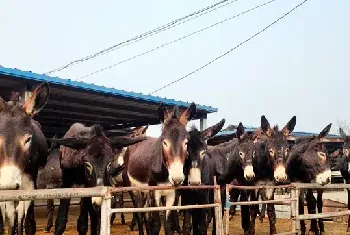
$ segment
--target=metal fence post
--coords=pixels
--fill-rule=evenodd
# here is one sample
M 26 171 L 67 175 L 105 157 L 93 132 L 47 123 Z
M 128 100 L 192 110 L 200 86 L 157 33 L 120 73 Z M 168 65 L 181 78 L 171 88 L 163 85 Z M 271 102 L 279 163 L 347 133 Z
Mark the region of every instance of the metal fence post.
M 291 211 L 292 227 L 292 232 L 294 232 L 294 234 L 295 234 L 299 233 L 297 231 L 297 223 L 296 216 L 298 204 L 297 205 L 296 190 L 297 189 L 293 188 L 291 190 L 291 194 L 290 198 L 294 200 L 291 203 Z
M 225 234 L 228 235 L 229 233 L 229 213 L 230 209 L 229 192 L 229 185 L 226 185 L 226 194 L 225 211 Z
M 103 198 L 101 209 L 101 217 L 100 234 L 103 235 L 110 235 L 110 221 L 111 203 L 111 195 L 110 191 L 108 187 L 106 187 L 107 189 L 106 195 Z
M 214 200 L 217 205 L 214 210 L 215 211 L 216 227 L 216 233 L 219 235 L 224 235 L 223 222 L 222 218 L 222 214 L 221 189 L 219 185 L 218 185 L 216 181 L 216 177 L 214 175 L 214 185 L 218 187 L 214 189 Z

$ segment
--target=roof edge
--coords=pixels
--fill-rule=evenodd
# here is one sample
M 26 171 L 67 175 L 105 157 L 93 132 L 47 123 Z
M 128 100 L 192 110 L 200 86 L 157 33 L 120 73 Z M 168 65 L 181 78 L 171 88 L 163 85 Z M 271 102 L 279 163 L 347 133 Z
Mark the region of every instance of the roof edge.
M 121 96 L 126 98 L 130 98 L 142 100 L 149 102 L 156 103 L 164 103 L 167 105 L 175 106 L 186 107 L 190 106 L 190 102 L 178 101 L 171 99 L 163 98 L 156 96 L 146 95 L 141 93 L 131 92 L 114 88 L 109 88 L 104 86 L 81 82 L 79 81 L 74 81 L 70 79 L 64 79 L 57 77 L 53 77 L 36 73 L 29 71 L 24 71 L 14 68 L 8 68 L 0 66 L 0 74 L 10 76 L 32 80 L 37 81 L 44 82 L 76 88 L 108 94 L 117 96 Z M 218 111 L 218 109 L 210 106 L 196 104 L 197 108 L 198 109 L 207 113 L 214 113 Z

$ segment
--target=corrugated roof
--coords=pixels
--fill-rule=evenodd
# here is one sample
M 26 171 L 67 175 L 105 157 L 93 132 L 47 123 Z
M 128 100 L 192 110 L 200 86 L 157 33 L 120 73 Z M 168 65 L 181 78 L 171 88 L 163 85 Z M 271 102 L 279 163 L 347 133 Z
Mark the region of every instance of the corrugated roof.
M 69 126 L 75 122 L 80 122 L 88 125 L 97 124 L 101 124 L 107 129 L 114 129 L 124 127 L 160 124 L 155 112 L 160 104 L 163 103 L 168 107 L 178 106 L 182 110 L 188 107 L 190 103 L 127 91 L 81 82 L 38 74 L 28 71 L 23 71 L 16 69 L 0 67 L 0 95 L 5 98 L 9 98 L 12 91 L 17 91 L 22 92 L 26 89 L 34 89 L 40 82 L 48 82 L 50 85 L 50 94 L 49 99 L 46 105 L 36 118 L 40 122 L 43 127 L 45 135 L 49 136 L 56 133 L 60 135 L 68 130 Z M 217 112 L 217 109 L 209 106 L 197 105 L 197 114 L 195 120 L 204 117 L 209 113 Z
M 320 133 L 303 132 L 298 132 L 296 131 L 291 133 L 291 136 L 298 137 L 310 136 L 314 135 L 318 135 Z M 236 130 L 229 131 L 225 130 L 226 131 L 222 131 L 218 132 L 216 136 L 227 135 L 233 134 L 236 133 Z M 245 130 L 248 132 L 252 132 L 257 130 L 259 128 L 253 127 L 245 127 Z M 332 134 L 328 134 L 327 137 L 330 138 L 341 138 L 341 136 L 339 135 Z
M 187 107 L 191 104 L 183 101 L 179 101 L 172 99 L 164 98 L 157 96 L 153 96 L 140 93 L 132 92 L 121 90 L 114 88 L 110 88 L 90 83 L 86 83 L 78 81 L 74 81 L 69 79 L 64 79 L 57 77 L 52 77 L 40 74 L 34 73 L 30 71 L 23 71 L 18 69 L 12 68 L 7 68 L 0 66 L 0 74 L 15 77 L 43 82 L 48 82 L 48 83 L 61 85 L 102 93 L 125 97 L 126 98 L 140 99 L 145 101 L 157 103 L 158 104 L 163 103 L 170 106 L 176 106 Z M 197 104 L 197 109 L 210 113 L 217 112 L 218 109 L 210 106 L 202 105 Z

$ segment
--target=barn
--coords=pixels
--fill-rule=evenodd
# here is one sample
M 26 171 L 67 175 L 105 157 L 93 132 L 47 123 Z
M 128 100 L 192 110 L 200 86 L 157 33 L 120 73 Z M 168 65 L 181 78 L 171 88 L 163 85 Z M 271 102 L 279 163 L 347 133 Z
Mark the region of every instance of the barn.
M 0 95 L 7 101 L 11 96 L 12 92 L 19 92 L 22 94 L 32 91 L 36 86 L 42 82 L 48 82 L 50 86 L 50 94 L 48 103 L 45 107 L 35 119 L 41 123 L 44 133 L 47 137 L 51 137 L 55 134 L 62 136 L 74 122 L 81 122 L 87 125 L 100 124 L 107 130 L 146 125 L 152 125 L 159 124 L 156 114 L 157 107 L 163 102 L 167 107 L 177 106 L 182 110 L 188 107 L 190 103 L 127 91 L 65 79 L 43 75 L 29 71 L 23 71 L 19 69 L 0 67 Z M 202 129 L 206 124 L 207 114 L 219 111 L 211 106 L 197 105 L 197 114 L 195 118 L 200 120 Z

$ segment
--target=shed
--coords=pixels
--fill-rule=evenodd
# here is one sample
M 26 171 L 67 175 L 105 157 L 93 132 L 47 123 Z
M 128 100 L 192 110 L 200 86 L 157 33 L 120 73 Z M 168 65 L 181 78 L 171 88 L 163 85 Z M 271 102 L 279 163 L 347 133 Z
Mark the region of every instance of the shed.
M 186 109 L 191 103 L 154 96 L 91 84 L 65 79 L 43 75 L 29 71 L 24 71 L 17 69 L 0 67 L 0 95 L 5 99 L 9 99 L 13 91 L 18 92 L 32 91 L 36 86 L 42 82 L 48 82 L 50 86 L 50 96 L 47 104 L 35 119 L 39 121 L 43 127 L 44 134 L 49 137 L 55 134 L 59 136 L 64 134 L 73 123 L 80 122 L 87 125 L 100 124 L 106 129 L 116 129 L 146 125 L 154 125 L 159 123 L 156 113 L 158 106 L 163 103 L 170 108 L 177 106 L 182 110 Z M 205 127 L 207 114 L 217 112 L 217 109 L 210 106 L 200 105 L 197 104 L 197 114 L 195 119 L 201 119 L 201 128 Z

